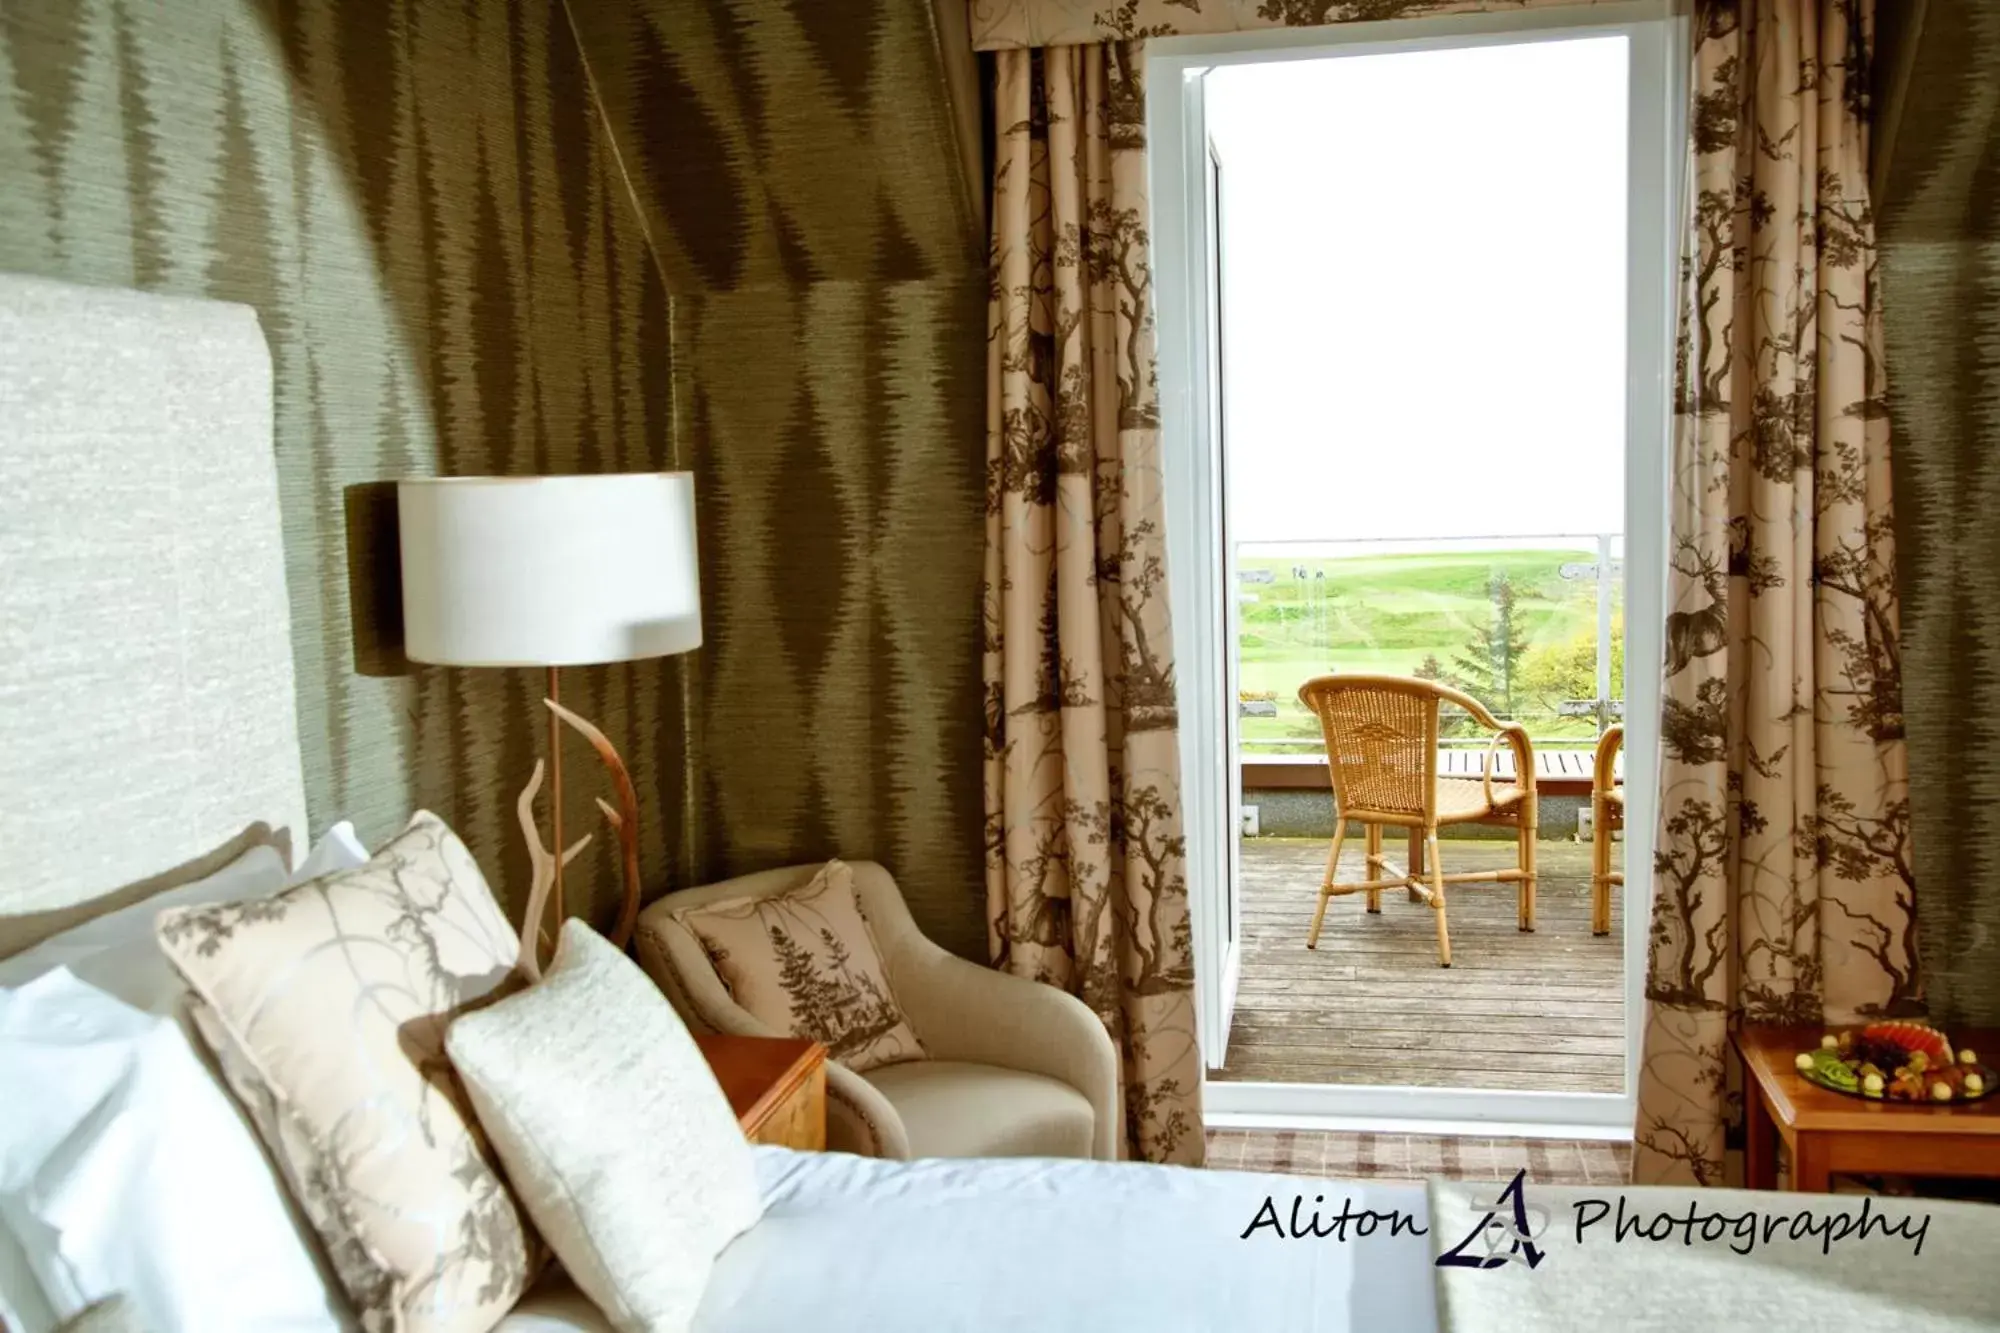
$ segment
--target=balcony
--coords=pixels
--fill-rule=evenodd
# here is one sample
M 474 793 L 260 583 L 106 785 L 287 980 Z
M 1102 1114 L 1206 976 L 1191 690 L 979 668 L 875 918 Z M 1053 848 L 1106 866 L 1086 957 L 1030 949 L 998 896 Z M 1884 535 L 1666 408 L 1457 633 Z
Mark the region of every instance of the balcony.
M 1258 806 L 1260 829 L 1303 836 L 1331 834 L 1332 804 L 1320 727 L 1295 697 L 1304 680 L 1333 670 L 1428 676 L 1453 684 L 1485 702 L 1499 717 L 1526 725 L 1535 744 L 1545 837 L 1573 836 L 1589 801 L 1589 754 L 1603 728 L 1623 717 L 1622 535 L 1601 533 L 1357 542 L 1238 542 L 1233 551 L 1238 588 L 1238 757 L 1245 804 Z M 1476 776 L 1485 740 L 1456 719 L 1446 721 L 1441 771 Z M 1511 777 L 1511 755 L 1501 771 Z
M 1608 533 L 1393 542 L 1237 545 L 1240 781 L 1261 833 L 1241 839 L 1242 971 L 1222 1081 L 1616 1093 L 1623 1088 L 1626 1037 L 1622 938 L 1590 935 L 1590 844 L 1579 820 L 1589 809 L 1592 752 L 1603 727 L 1622 718 L 1622 537 Z M 1302 681 L 1332 671 L 1432 676 L 1459 687 L 1531 733 L 1541 800 L 1537 931 L 1519 932 L 1512 888 L 1477 883 L 1447 889 L 1454 966 L 1438 968 L 1432 911 L 1398 892 L 1383 893 L 1380 914 L 1367 914 L 1360 896 L 1332 900 L 1317 950 L 1304 948 L 1335 815 L 1319 724 L 1296 699 Z M 1440 748 L 1440 771 L 1477 777 L 1487 738 L 1448 719 Z M 1445 858 L 1454 871 L 1509 865 L 1515 849 L 1454 840 Z M 1341 879 L 1365 879 L 1359 837 L 1344 850 Z M 1445 831 L 1454 838 L 1512 834 L 1460 825 Z M 1497 775 L 1512 777 L 1513 757 L 1503 749 Z M 1622 890 L 1613 890 L 1613 920 L 1622 913 Z
M 1622 953 L 1619 937 L 1590 935 L 1588 843 L 1550 842 L 1541 847 L 1536 932 L 1518 932 L 1512 888 L 1468 884 L 1448 891 L 1455 964 L 1437 967 L 1432 912 L 1400 893 L 1384 893 L 1381 913 L 1369 916 L 1359 896 L 1333 900 L 1316 951 L 1304 944 L 1328 849 L 1320 839 L 1246 838 L 1241 842 L 1242 964 L 1226 1064 L 1210 1078 L 1236 1081 L 1618 1093 L 1623 1085 L 1625 1040 Z M 1454 845 L 1449 854 L 1454 869 L 1504 864 L 1512 848 Z M 1361 878 L 1363 849 L 1355 838 L 1343 855 L 1343 877 Z M 1613 888 L 1613 920 L 1620 919 L 1623 889 Z

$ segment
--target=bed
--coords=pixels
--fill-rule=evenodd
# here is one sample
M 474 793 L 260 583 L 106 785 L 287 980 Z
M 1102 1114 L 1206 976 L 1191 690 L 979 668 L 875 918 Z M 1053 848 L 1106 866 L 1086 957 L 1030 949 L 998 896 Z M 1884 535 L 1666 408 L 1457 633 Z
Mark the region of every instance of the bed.
M 0 882 L 0 999 L 23 982 L 18 964 L 116 909 L 138 911 L 267 846 L 291 869 L 308 844 L 271 430 L 269 358 L 253 312 L 236 307 L 0 276 L 0 807 L 9 872 Z M 1037 1160 L 898 1162 L 757 1148 L 762 1217 L 718 1258 L 693 1325 L 704 1333 L 790 1328 L 875 1330 L 1184 1328 L 1466 1330 L 1518 1324 L 1728 1327 L 1746 1288 L 1785 1303 L 1759 1323 L 1789 1327 L 1785 1311 L 1837 1296 L 1884 1327 L 1971 1327 L 1965 1312 L 1995 1309 L 1987 1266 L 1962 1259 L 2000 1241 L 1984 1211 L 1944 1209 L 1928 1250 L 1870 1265 L 1767 1256 L 1703 1270 L 1709 1298 L 1674 1287 L 1688 1260 L 1655 1246 L 1638 1269 L 1616 1247 L 1568 1242 L 1558 1226 L 1544 1240 L 1560 1283 L 1522 1262 L 1437 1267 L 1461 1231 L 1481 1238 L 1472 1253 L 1520 1257 L 1518 1244 L 1487 1245 L 1481 1187 L 1330 1181 L 1125 1164 Z M 510 1333 L 609 1329 L 604 1316 L 557 1276 L 531 1292 L 498 1326 Z M 9 1266 L 6 1199 L 0 1196 L 0 1299 L 21 1269 Z M 31 1333 L 67 1311 L 20 1312 L 13 1318 Z M 1631 1272 L 1647 1271 L 1659 1297 L 1636 1295 Z M 343 1327 L 338 1297 L 328 1293 L 326 1323 Z M 1926 1293 L 1913 1314 L 1906 1294 L 1913 1281 Z M 1629 1192 L 1663 1206 L 1683 1196 Z M 171 1004 L 165 991 L 134 1002 Z
M 766 1207 L 764 1218 L 722 1253 L 693 1326 L 698 1333 L 804 1328 L 859 1333 L 887 1330 L 1277 1329 L 1332 1333 L 1350 1329 L 1421 1330 L 1437 1328 L 1429 1241 L 1407 1230 L 1342 1244 L 1325 1241 L 1243 1242 L 1239 1234 L 1273 1193 L 1284 1210 L 1304 1186 L 1306 1204 L 1330 1218 L 1342 1208 L 1419 1221 L 1426 1216 L 1426 1189 L 1415 1183 L 1341 1185 L 1243 1173 L 1041 1159 L 891 1161 L 758 1147 Z M 509 1333 L 570 1333 L 611 1327 L 574 1289 L 559 1281 L 530 1295 L 501 1327 Z

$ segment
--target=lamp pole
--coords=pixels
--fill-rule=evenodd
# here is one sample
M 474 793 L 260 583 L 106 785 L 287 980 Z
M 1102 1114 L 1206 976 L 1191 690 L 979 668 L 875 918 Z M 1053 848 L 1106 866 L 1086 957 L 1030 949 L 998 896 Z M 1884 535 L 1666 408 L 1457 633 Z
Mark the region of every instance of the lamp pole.
M 552 895 L 555 907 L 555 918 L 559 923 L 565 916 L 563 880 L 564 872 L 563 784 L 561 755 L 562 721 L 551 710 L 548 714 L 548 743 L 551 780 L 551 837 L 555 856 Z M 559 668 L 551 664 L 546 671 L 547 698 L 559 703 Z

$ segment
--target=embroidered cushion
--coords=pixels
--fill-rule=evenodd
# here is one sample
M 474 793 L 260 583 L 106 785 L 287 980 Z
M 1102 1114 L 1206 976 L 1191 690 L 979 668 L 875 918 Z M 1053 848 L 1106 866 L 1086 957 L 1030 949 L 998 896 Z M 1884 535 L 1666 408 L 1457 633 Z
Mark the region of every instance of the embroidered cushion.
M 879 950 L 856 895 L 851 867 L 834 859 L 804 886 L 782 894 L 709 904 L 675 913 L 671 919 L 697 937 L 737 1005 L 773 1028 L 820 1041 L 834 1058 L 857 1072 L 923 1056 L 924 1050 L 891 991 Z
M 656 985 L 624 954 L 577 919 L 563 925 L 557 957 L 540 983 L 452 1024 L 447 1049 L 531 1216 L 579 1287 L 622 1330 L 681 1329 L 692 1322 L 716 1254 L 757 1221 L 762 1206 L 752 1151 L 705 1058 Z
M 537 1243 L 507 1191 L 445 1054 L 442 1039 L 451 1020 L 494 995 L 513 978 L 519 942 L 463 843 L 433 814 L 422 812 L 363 866 L 308 882 L 266 899 L 165 911 L 156 925 L 161 947 L 189 984 L 194 1021 L 323 1242 L 365 1329 L 408 1333 L 484 1333 L 506 1315 L 540 1266 Z

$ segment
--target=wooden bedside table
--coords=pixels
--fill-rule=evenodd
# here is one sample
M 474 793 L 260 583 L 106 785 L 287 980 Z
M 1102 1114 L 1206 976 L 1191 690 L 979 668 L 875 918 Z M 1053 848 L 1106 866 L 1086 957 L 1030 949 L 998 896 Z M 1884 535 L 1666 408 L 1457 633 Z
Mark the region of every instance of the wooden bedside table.
M 1826 1193 L 1832 1173 L 2000 1178 L 2000 1095 L 1957 1105 L 1894 1104 L 1845 1096 L 1806 1082 L 1795 1069 L 1796 1054 L 1818 1047 L 1825 1028 L 1748 1027 L 1734 1038 L 1745 1071 L 1746 1183 L 1757 1190 L 1775 1188 L 1777 1142 L 1780 1138 L 1791 1151 L 1790 1189 Z M 2000 1054 L 2000 1031 L 1988 1029 L 1952 1033 L 1987 1061 Z
M 808 1151 L 822 1151 L 825 1147 L 825 1049 L 811 1039 L 697 1035 L 696 1040 L 751 1142 Z

